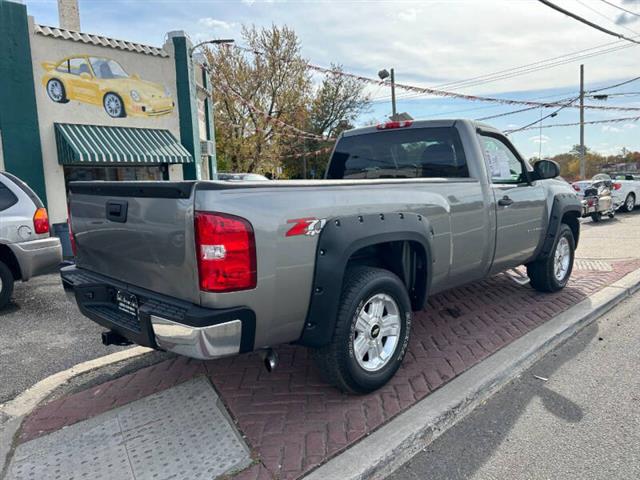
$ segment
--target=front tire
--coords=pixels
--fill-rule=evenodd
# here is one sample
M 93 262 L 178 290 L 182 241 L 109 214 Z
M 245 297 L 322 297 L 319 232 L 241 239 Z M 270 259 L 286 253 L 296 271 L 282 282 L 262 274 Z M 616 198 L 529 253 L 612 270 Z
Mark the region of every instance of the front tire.
M 0 309 L 4 308 L 9 302 L 13 292 L 14 284 L 14 280 L 13 275 L 11 271 L 6 264 L 0 261 Z
M 371 392 L 385 385 L 394 375 L 400 366 L 406 352 L 410 335 L 411 317 L 411 304 L 405 285 L 395 274 L 386 270 L 368 267 L 353 267 L 346 272 L 333 338 L 327 346 L 312 350 L 312 356 L 323 379 L 346 393 L 363 394 Z
M 569 280 L 573 267 L 575 252 L 575 242 L 572 231 L 569 226 L 562 223 L 553 247 L 552 252 L 548 257 L 531 263 L 527 265 L 527 272 L 530 279 L 531 286 L 536 290 L 543 292 L 555 292 L 564 288 Z
M 103 100 L 103 104 L 105 111 L 110 117 L 115 118 L 121 118 L 126 117 L 125 107 L 123 102 L 120 96 L 114 93 L 110 92 L 105 95 Z
M 597 223 L 601 221 L 602 217 L 602 213 L 600 212 L 595 212 L 591 214 L 591 218 L 594 223 Z
M 636 198 L 634 194 L 633 193 L 629 193 L 626 198 L 624 203 L 623 208 L 625 212 L 632 212 L 635 208 L 636 202 Z

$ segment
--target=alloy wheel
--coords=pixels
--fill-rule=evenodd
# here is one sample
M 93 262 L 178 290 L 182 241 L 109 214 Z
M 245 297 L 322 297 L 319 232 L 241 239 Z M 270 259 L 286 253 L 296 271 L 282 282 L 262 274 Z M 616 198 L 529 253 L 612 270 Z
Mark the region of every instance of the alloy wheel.
M 387 294 L 378 293 L 367 300 L 358 313 L 353 338 L 353 352 L 358 365 L 368 372 L 377 372 L 389 363 L 398 346 L 401 329 L 400 310 L 395 300 Z
M 562 282 L 565 278 L 569 269 L 571 257 L 571 251 L 568 239 L 563 236 L 558 242 L 554 255 L 554 274 L 557 281 Z

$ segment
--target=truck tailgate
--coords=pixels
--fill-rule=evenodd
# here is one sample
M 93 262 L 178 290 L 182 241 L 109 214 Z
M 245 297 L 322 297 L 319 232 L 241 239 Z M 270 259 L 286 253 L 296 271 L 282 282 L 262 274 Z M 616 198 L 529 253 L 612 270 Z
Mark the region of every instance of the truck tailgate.
M 184 300 L 199 303 L 198 275 L 195 254 L 193 226 L 194 182 L 73 182 L 70 187 L 70 206 L 71 224 L 76 244 L 76 263 L 78 267 L 111 277 L 125 283 Z

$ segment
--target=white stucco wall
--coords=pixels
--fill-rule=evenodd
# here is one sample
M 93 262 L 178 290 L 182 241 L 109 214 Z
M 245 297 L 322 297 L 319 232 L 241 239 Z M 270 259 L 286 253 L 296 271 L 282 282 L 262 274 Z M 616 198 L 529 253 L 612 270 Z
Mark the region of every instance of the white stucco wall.
M 164 129 L 170 130 L 176 138 L 180 139 L 175 70 L 175 64 L 172 56 L 162 57 L 64 39 L 50 37 L 35 33 L 31 21 L 31 46 L 35 88 L 40 134 L 42 144 L 43 162 L 49 211 L 52 223 L 66 222 L 67 212 L 63 168 L 58 162 L 54 128 L 54 123 L 66 123 Z M 110 118 L 101 105 L 96 105 L 83 101 L 71 100 L 67 103 L 56 103 L 49 98 L 42 80 L 46 72 L 42 64 L 47 61 L 57 63 L 68 56 L 87 55 L 112 59 L 120 63 L 130 76 L 138 75 L 142 81 L 149 81 L 167 87 L 176 104 L 172 113 L 158 117 L 138 116 L 129 115 L 125 118 Z M 182 180 L 182 165 L 171 165 L 169 169 L 170 180 Z

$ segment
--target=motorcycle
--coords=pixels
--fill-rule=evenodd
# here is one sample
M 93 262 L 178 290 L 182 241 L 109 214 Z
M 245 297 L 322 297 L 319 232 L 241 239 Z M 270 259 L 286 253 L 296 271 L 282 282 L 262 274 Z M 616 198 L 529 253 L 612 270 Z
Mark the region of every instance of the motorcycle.
M 584 189 L 584 196 L 582 200 L 582 217 L 591 217 L 593 222 L 599 222 L 605 214 L 610 218 L 614 218 L 616 209 L 612 195 L 612 190 L 613 186 L 610 178 L 602 178 L 602 176 L 596 176 L 588 187 Z

